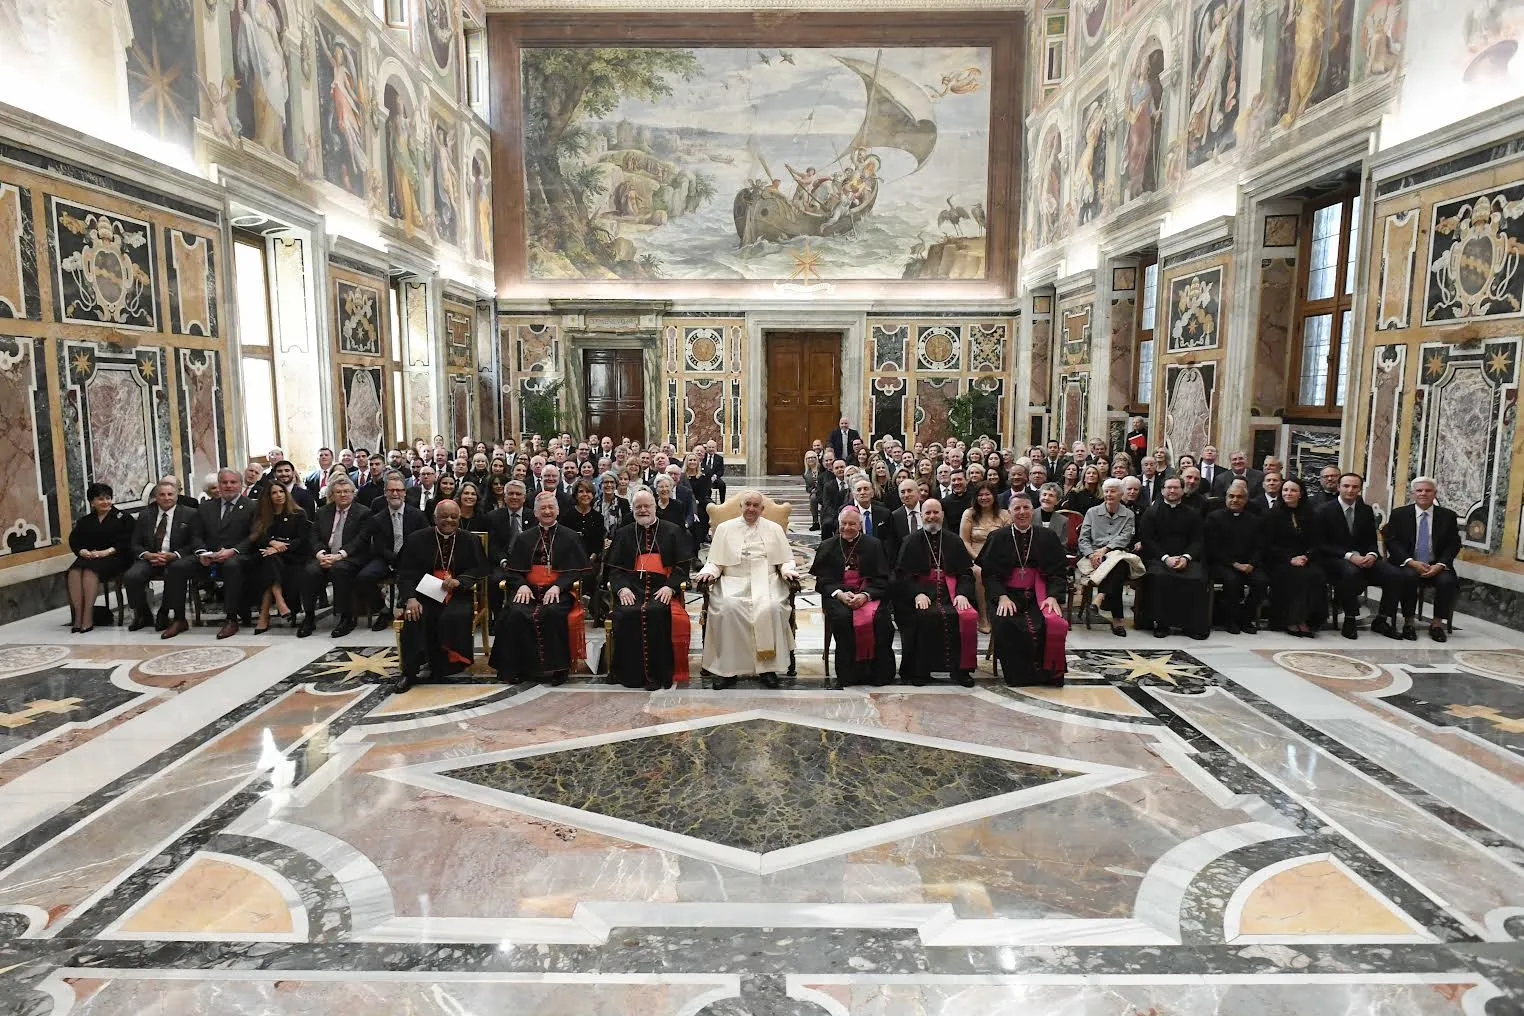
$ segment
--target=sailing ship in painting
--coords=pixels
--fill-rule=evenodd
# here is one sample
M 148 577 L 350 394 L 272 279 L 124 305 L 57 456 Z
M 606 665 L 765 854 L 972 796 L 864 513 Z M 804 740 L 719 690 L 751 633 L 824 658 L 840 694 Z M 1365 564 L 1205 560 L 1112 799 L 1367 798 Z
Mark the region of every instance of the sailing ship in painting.
M 527 49 L 524 53 L 525 171 L 529 275 L 548 280 L 790 280 L 805 257 L 823 280 L 985 278 L 984 203 L 989 184 L 989 49 L 919 47 L 779 49 Z
M 810 166 L 803 170 L 784 164 L 796 184 L 792 196 L 785 197 L 773 178 L 753 180 L 735 196 L 733 211 L 737 235 L 742 247 L 763 240 L 779 242 L 802 236 L 832 236 L 849 231 L 874 209 L 881 184 L 880 171 L 884 160 L 871 150 L 880 147 L 904 151 L 915 157 L 918 172 L 936 149 L 937 127 L 930 99 L 919 85 L 882 66 L 882 50 L 872 63 L 839 55 L 834 58 L 861 77 L 866 90 L 865 111 L 861 127 L 837 161 L 848 163 L 835 173 L 823 173 Z M 766 160 L 758 153 L 758 160 L 766 170 Z

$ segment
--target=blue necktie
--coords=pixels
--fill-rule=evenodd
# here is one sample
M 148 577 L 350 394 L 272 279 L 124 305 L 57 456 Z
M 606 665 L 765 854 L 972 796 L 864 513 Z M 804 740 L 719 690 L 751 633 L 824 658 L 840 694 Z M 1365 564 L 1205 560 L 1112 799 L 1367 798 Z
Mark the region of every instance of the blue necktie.
M 870 512 L 864 511 L 863 515 L 864 523 L 864 532 L 868 535 L 872 535 L 872 517 Z
M 1428 512 L 1419 512 L 1419 518 L 1415 556 L 1420 563 L 1430 564 L 1431 546 L 1431 538 Z

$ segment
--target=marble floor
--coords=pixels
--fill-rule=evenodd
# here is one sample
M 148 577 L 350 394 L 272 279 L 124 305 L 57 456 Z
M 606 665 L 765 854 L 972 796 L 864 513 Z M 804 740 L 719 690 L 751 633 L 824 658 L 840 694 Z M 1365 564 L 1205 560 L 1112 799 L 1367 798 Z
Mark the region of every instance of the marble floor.
M 978 686 L 829 690 L 822 679 L 818 604 L 801 595 L 799 675 L 783 689 L 628 691 L 589 676 L 557 689 L 474 681 L 391 693 L 391 633 L 297 639 L 289 628 L 217 642 L 205 627 L 170 642 L 113 628 L 70 637 L 61 611 L 0 627 L 0 1014 L 356 1013 L 695 1016 L 893 1016 L 1516 1015 L 1524 1012 L 1524 635 L 1463 616 L 1449 644 L 1221 635 L 1202 643 L 1076 631 L 1066 688 L 1008 689 L 983 669 Z M 807 564 L 815 540 L 799 532 L 795 552 Z

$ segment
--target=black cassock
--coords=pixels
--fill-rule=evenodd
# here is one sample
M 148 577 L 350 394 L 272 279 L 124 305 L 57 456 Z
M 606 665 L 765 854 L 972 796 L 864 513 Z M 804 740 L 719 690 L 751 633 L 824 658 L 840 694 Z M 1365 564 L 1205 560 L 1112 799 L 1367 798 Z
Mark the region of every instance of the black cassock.
M 396 579 L 400 601 L 416 598 L 423 609 L 420 619 L 404 622 L 401 634 L 401 671 L 410 680 L 417 678 L 422 663 L 427 662 L 434 681 L 468 668 L 473 658 L 474 585 L 489 569 L 478 538 L 463 529 L 445 537 L 433 526 L 409 534 L 396 561 Z M 444 603 L 416 592 L 422 576 L 446 572 L 460 581 L 460 586 L 451 592 Z
M 1050 596 L 1061 605 L 1067 600 L 1067 560 L 1065 548 L 1051 529 L 1035 525 L 1023 534 L 1011 526 L 1004 526 L 989 535 L 979 557 L 989 612 L 994 650 L 1007 685 L 1062 685 L 1066 667 L 1065 654 L 1068 626 L 1063 617 L 1044 614 L 1040 603 Z M 1009 597 L 1017 610 L 1013 615 L 1001 616 L 995 610 L 1001 596 Z
M 579 646 L 585 650 L 585 633 L 581 628 L 582 607 L 572 595 L 572 584 L 581 579 L 589 564 L 578 532 L 559 525 L 547 529 L 537 525 L 522 532 L 513 542 L 504 566 L 506 586 L 503 608 L 498 617 L 490 662 L 501 679 L 512 683 L 524 680 L 539 680 L 570 669 L 573 656 L 573 622 Z M 558 601 L 552 604 L 542 603 L 543 594 L 553 584 L 561 590 Z M 529 603 L 512 602 L 519 589 L 527 585 L 533 591 Z
M 863 683 L 881 685 L 894 683 L 895 667 L 892 645 L 893 626 L 888 596 L 890 589 L 890 571 L 884 544 L 875 537 L 861 534 L 850 546 L 839 537 L 828 539 L 819 546 L 810 572 L 816 576 L 816 589 L 821 597 L 825 622 L 836 642 L 835 655 L 838 682 L 843 686 Z M 858 609 L 865 612 L 860 616 L 834 596 L 841 589 L 866 593 L 871 602 Z M 869 652 L 859 653 L 859 621 L 864 635 L 871 629 L 870 658 L 858 659 Z M 855 573 L 848 582 L 848 571 Z M 871 607 L 872 620 L 866 616 Z
M 1183 504 L 1172 507 L 1162 498 L 1142 514 L 1138 527 L 1148 583 L 1147 596 L 1150 612 L 1155 624 L 1181 629 L 1190 635 L 1208 635 L 1208 602 L 1210 583 L 1203 559 L 1204 522 L 1201 513 Z M 1174 556 L 1189 555 L 1191 559 L 1183 570 L 1170 569 L 1161 559 L 1165 555 Z
M 610 677 L 627 687 L 652 689 L 672 687 L 675 676 L 686 682 L 691 633 L 681 584 L 688 581 L 693 553 L 687 532 L 670 522 L 658 518 L 654 526 L 643 528 L 633 522 L 616 529 L 604 559 L 613 600 L 611 620 L 613 641 Z M 672 600 L 665 604 L 655 599 L 656 592 L 665 587 L 671 590 Z M 628 590 L 636 597 L 633 605 L 619 603 L 620 590 Z
M 956 533 L 943 529 L 933 535 L 924 529 L 905 540 L 901 547 L 894 576 L 901 600 L 899 614 L 906 678 L 923 683 L 932 672 L 974 671 L 977 660 L 977 612 L 972 608 L 960 614 L 951 602 L 958 594 L 973 604 L 975 589 L 972 558 Z M 932 600 L 928 609 L 917 609 L 914 600 L 920 593 Z M 947 578 L 953 579 L 952 591 L 948 587 Z

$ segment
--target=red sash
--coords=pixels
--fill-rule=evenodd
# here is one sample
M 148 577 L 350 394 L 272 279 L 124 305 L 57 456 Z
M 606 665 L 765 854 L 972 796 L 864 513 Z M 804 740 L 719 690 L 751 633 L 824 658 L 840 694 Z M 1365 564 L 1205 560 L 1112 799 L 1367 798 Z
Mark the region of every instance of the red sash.
M 977 610 L 972 605 L 964 609 L 955 609 L 959 623 L 960 639 L 960 669 L 971 671 L 977 669 L 977 657 L 978 617 Z M 956 588 L 957 584 L 956 576 L 949 575 L 939 569 L 916 577 L 916 581 L 938 584 L 945 584 L 950 601 L 957 596 Z
M 473 660 L 457 652 L 446 644 L 445 649 L 447 658 L 452 662 L 468 665 L 472 664 Z M 436 569 L 431 574 L 442 581 L 454 577 L 452 572 L 446 569 Z M 443 603 L 448 604 L 453 595 L 454 589 L 445 591 Z
M 568 619 L 571 661 L 586 660 L 586 650 L 585 611 L 579 600 L 574 600 Z M 544 565 L 533 565 L 528 574 L 528 582 L 538 592 L 542 592 L 557 581 L 559 573 Z
M 855 639 L 855 660 L 860 663 L 874 660 L 876 648 L 874 630 L 874 622 L 879 604 L 877 600 L 870 600 L 852 611 L 852 616 Z M 850 591 L 859 593 L 864 588 L 864 583 L 858 570 L 850 568 L 844 571 L 842 586 Z
M 688 665 L 691 640 L 691 623 L 681 592 L 675 592 L 669 604 L 672 618 L 671 627 L 675 682 L 686 683 L 689 679 Z M 670 569 L 663 564 L 660 553 L 644 553 L 636 555 L 635 572 L 655 574 L 665 577 L 670 576 Z
M 1054 611 L 1044 611 L 1045 635 L 1041 665 L 1042 669 L 1059 676 L 1066 672 L 1066 657 L 1065 646 L 1069 625 L 1061 614 Z M 1047 598 L 1045 581 L 1038 569 L 1017 567 L 1006 580 L 1009 589 L 1030 589 L 1039 604 Z M 1031 632 L 1032 622 L 1027 618 L 1029 633 L 1035 636 L 1035 632 Z

